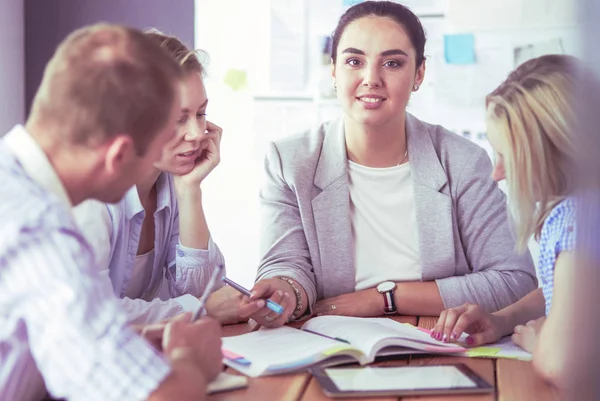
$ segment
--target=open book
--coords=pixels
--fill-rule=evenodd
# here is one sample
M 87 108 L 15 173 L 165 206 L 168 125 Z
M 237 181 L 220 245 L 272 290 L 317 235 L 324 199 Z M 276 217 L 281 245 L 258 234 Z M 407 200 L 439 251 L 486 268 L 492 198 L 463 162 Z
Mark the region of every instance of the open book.
M 321 316 L 309 320 L 299 329 L 284 326 L 276 329 L 261 329 L 257 331 L 237 336 L 223 338 L 223 351 L 225 364 L 249 376 L 255 377 L 259 376 L 301 371 L 315 365 L 330 366 L 353 362 L 363 365 L 373 362 L 378 356 L 402 355 L 423 353 L 481 357 L 507 357 L 529 360 L 531 355 L 521 350 L 509 341 L 477 348 L 466 348 L 464 342 L 452 343 L 443 343 L 432 339 L 426 330 L 384 318 L 361 318 L 337 316 Z M 503 349 L 507 350 L 507 355 L 502 354 Z M 461 339 L 466 339 L 466 334 Z

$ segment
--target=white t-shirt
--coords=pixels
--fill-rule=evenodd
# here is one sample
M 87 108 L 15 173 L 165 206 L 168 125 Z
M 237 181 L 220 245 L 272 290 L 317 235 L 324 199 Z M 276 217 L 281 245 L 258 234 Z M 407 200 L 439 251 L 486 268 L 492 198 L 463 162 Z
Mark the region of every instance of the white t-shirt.
M 421 269 L 418 245 L 418 237 L 410 163 L 387 168 L 371 168 L 349 161 L 350 205 L 352 232 L 355 248 L 355 262 L 356 266 L 355 289 L 360 290 L 373 287 L 384 281 L 421 281 Z
M 136 256 L 131 277 L 128 284 L 125 292 L 125 296 L 132 299 L 140 298 L 149 285 L 152 276 L 154 265 L 154 248 L 151 251 L 145 254 Z

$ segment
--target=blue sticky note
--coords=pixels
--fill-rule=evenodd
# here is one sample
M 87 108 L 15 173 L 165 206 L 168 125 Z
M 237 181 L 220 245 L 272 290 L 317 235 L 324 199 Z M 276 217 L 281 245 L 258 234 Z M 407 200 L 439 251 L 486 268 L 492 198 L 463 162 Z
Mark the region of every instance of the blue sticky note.
M 452 35 L 444 35 L 444 54 L 446 63 L 451 64 L 463 65 L 476 63 L 475 62 L 474 34 L 456 34 Z

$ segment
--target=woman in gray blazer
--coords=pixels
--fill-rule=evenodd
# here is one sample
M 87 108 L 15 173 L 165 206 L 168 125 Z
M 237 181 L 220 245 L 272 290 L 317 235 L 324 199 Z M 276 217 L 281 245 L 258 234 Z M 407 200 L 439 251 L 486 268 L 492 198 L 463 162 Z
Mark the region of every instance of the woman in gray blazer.
M 282 304 L 286 310 L 280 316 L 265 308 L 251 317 L 270 328 L 313 313 L 358 316 L 373 316 L 387 313 L 437 315 L 444 309 L 472 301 L 492 312 L 513 303 L 537 287 L 535 273 L 530 254 L 517 255 L 509 227 L 505 198 L 491 177 L 492 167 L 486 152 L 475 144 L 440 127 L 424 123 L 405 111 L 411 92 L 419 90 L 425 74 L 424 44 L 425 36 L 419 20 L 410 10 L 396 3 L 367 1 L 352 7 L 342 16 L 333 36 L 332 76 L 344 115 L 311 131 L 270 144 L 265 160 L 266 180 L 261 190 L 261 263 L 251 299 L 266 297 Z

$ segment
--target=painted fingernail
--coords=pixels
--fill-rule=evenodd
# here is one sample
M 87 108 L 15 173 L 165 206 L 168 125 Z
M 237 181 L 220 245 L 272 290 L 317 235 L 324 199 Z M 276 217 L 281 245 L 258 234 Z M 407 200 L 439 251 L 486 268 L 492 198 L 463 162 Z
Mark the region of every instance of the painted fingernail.
M 467 337 L 466 342 L 467 345 L 474 345 L 475 342 L 473 338 L 471 337 Z
M 283 296 L 289 298 L 290 297 L 289 293 L 285 292 L 284 294 L 283 292 Z
M 265 302 L 264 300 L 260 300 L 258 301 L 257 302 L 257 306 L 261 308 L 265 306 Z
M 250 294 L 250 298 L 255 298 L 257 294 L 255 291 L 252 291 Z
M 444 342 L 448 342 L 448 338 L 447 334 L 444 334 L 442 338 L 443 343 Z
M 278 290 L 276 291 L 277 295 L 282 296 L 283 296 L 283 292 L 280 290 Z
M 430 337 L 435 339 L 436 337 L 436 333 L 432 331 L 430 335 Z
M 453 332 L 451 335 L 451 339 L 453 340 L 457 340 L 458 337 L 456 333 Z
M 438 333 L 436 337 L 437 340 L 440 341 L 441 341 L 442 337 L 442 334 L 440 333 Z

